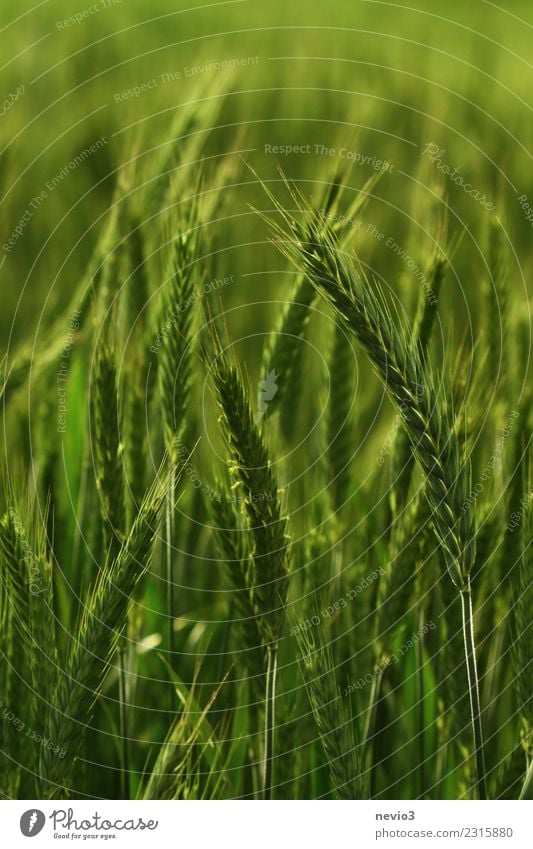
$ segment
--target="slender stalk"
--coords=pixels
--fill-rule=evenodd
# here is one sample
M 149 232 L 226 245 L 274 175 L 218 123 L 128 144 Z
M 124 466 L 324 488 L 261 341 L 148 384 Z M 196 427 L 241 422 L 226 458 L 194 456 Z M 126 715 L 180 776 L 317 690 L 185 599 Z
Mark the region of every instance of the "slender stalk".
M 418 762 L 419 786 L 419 797 L 423 799 L 425 790 L 425 771 L 424 767 L 425 761 L 424 736 L 425 727 L 424 704 L 423 656 L 423 643 L 421 639 L 416 644 L 416 696 L 417 718 L 417 737 L 419 752 Z M 423 606 L 419 604 L 418 617 L 418 634 L 422 634 L 425 619 Z
M 336 598 L 342 594 L 341 586 L 342 582 L 343 556 L 343 542 L 342 539 L 336 543 L 332 550 L 332 566 L 331 589 L 334 598 Z
M 369 786 L 370 798 L 373 798 L 375 779 L 375 772 L 373 766 L 373 744 L 376 725 L 377 714 L 382 692 L 382 681 L 385 668 L 381 661 L 375 668 L 371 687 L 362 747 L 362 760 L 365 770 L 368 769 L 370 773 L 369 780 Z
M 86 448 L 84 456 L 81 474 L 80 487 L 76 511 L 78 519 L 75 526 L 72 550 L 72 570 L 74 575 L 80 574 L 79 567 L 80 549 L 86 509 L 88 485 L 88 477 L 90 469 L 90 458 L 89 453 Z M 85 589 L 82 582 L 80 596 Z M 84 572 L 82 570 L 81 577 L 83 583 Z
M 442 786 L 447 757 L 448 747 L 448 740 L 443 729 L 438 729 L 438 746 L 434 785 L 437 789 L 438 794 L 436 798 L 442 799 Z
M 304 198 L 289 186 L 294 200 L 308 219 L 303 228 L 277 204 L 284 224 L 270 221 L 280 249 L 303 270 L 333 308 L 337 315 L 360 341 L 392 399 L 399 406 L 412 451 L 426 477 L 426 496 L 431 507 L 433 529 L 443 553 L 448 573 L 461 598 L 463 609 L 463 626 L 477 770 L 477 787 L 480 798 L 485 798 L 485 772 L 482 745 L 481 718 L 472 619 L 470 576 L 475 560 L 476 523 L 473 510 L 461 508 L 472 489 L 471 467 L 458 434 L 453 399 L 443 395 L 441 382 L 433 373 L 426 355 L 419 347 L 411 345 L 412 332 L 396 308 L 390 305 L 381 286 L 376 281 L 368 282 L 356 261 L 351 260 L 340 250 L 334 234 L 323 224 Z
M 118 651 L 119 671 L 119 704 L 121 747 L 121 755 L 122 759 L 121 770 L 121 783 L 122 799 L 130 799 L 129 754 L 129 729 L 127 705 L 126 664 L 126 653 L 123 633 Z
M 174 521 L 173 523 L 175 497 L 174 482 L 172 478 L 169 481 L 169 487 L 168 496 L 166 504 L 166 568 L 167 590 L 167 606 L 168 628 L 169 661 L 172 665 L 173 661 L 175 644 L 174 637 L 174 577 L 173 536 Z
M 49 738 L 69 754 L 68 758 L 60 759 L 48 748 L 42 747 L 42 774 L 48 798 L 58 798 L 70 785 L 84 739 L 83 730 L 89 725 L 95 705 L 102 690 L 108 669 L 127 621 L 134 593 L 150 566 L 153 544 L 162 515 L 167 485 L 158 475 L 143 499 L 140 511 L 117 557 L 102 570 L 93 584 L 71 644 L 71 649 L 49 703 Z
M 225 352 L 213 322 L 209 320 L 210 338 L 208 347 L 204 351 L 204 358 L 212 373 L 217 401 L 222 414 L 220 418 L 223 434 L 231 455 L 231 470 L 243 498 L 243 510 L 250 535 L 251 556 L 245 579 L 261 642 L 267 654 L 265 706 L 264 747 L 262 770 L 262 797 L 268 800 L 271 795 L 274 748 L 274 709 L 278 643 L 284 623 L 290 568 L 289 539 L 287 532 L 287 518 L 280 497 L 276 475 L 272 467 L 263 430 L 255 418 L 246 388 L 238 368 L 230 355 Z
M 471 717 L 475 751 L 477 774 L 476 784 L 479 800 L 487 799 L 486 790 L 486 773 L 484 757 L 480 702 L 479 695 L 479 686 L 476 661 L 472 605 L 470 589 L 470 585 L 468 582 L 468 588 L 460 592 L 462 608 L 464 642 L 471 712 Z
M 267 649 L 267 661 L 265 707 L 264 749 L 263 772 L 263 784 L 262 793 L 263 799 L 267 800 L 271 799 L 273 770 L 274 748 L 275 718 L 275 704 L 278 648 L 276 643 L 275 645 L 269 645 Z
M 526 775 L 521 792 L 519 798 L 521 800 L 529 799 L 533 798 L 532 789 L 533 791 L 533 760 L 531 760 L 528 767 Z

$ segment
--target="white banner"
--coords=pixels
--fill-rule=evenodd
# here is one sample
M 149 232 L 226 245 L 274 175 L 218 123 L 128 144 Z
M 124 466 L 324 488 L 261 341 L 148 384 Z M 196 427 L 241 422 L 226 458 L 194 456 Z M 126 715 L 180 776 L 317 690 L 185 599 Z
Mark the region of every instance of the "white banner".
M 441 846 L 504 847 L 511 849 L 532 849 L 532 802 L 503 802 L 429 801 L 405 802 L 274 801 L 268 802 L 244 801 L 177 802 L 85 801 L 68 802 L 24 801 L 2 801 L 0 811 L 2 825 L 1 844 L 8 849 L 19 846 L 36 847 L 61 846 L 67 840 L 82 845 L 145 846 L 204 849 L 325 849 L 331 846 L 358 849 L 369 847 L 437 847 Z

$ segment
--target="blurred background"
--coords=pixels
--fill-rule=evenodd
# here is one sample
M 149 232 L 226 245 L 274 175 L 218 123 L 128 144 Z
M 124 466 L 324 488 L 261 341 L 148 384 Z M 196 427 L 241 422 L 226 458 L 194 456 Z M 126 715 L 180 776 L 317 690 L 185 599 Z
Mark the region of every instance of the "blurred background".
M 0 335 L 4 349 L 34 327 L 43 309 L 51 309 L 70 291 L 96 240 L 97 223 L 110 204 L 116 168 L 135 148 L 146 151 L 162 143 L 169 134 L 173 112 L 225 74 L 216 64 L 244 60 L 207 144 L 207 156 L 240 149 L 264 179 L 275 177 L 278 160 L 288 175 L 313 181 L 330 157 L 315 153 L 314 144 L 341 148 L 340 139 L 368 160 L 356 162 L 350 180 L 359 187 L 372 172 L 368 161 L 390 160 L 395 170 L 377 188 L 371 221 L 403 243 L 421 181 L 435 167 L 423 151 L 429 143 L 446 152 L 439 158 L 497 207 L 515 252 L 514 274 L 525 297 L 530 260 L 526 252 L 532 230 L 518 199 L 525 194 L 533 205 L 531 149 L 530 4 L 514 2 L 511 9 L 480 0 L 470 3 L 452 2 L 437 11 L 433 3 L 344 2 L 262 4 L 253 0 L 203 4 L 101 0 L 93 5 L 50 1 L 36 4 L 3 0 L 1 14 L 3 99 L 25 90 L 4 113 L 0 124 L 1 240 L 4 244 L 36 195 L 47 190 L 46 202 L 36 209 L 0 270 L 3 295 Z M 450 228 L 464 233 L 464 265 L 459 254 L 456 265 L 460 298 L 475 299 L 484 264 L 481 242 L 485 217 L 482 205 L 447 178 L 443 185 L 450 204 Z M 220 262 L 231 274 L 257 271 L 257 251 L 232 248 L 260 231 L 248 212 L 247 202 L 259 202 L 257 189 L 242 187 L 232 193 L 232 212 L 239 217 L 223 224 L 227 254 Z M 226 296 L 241 303 L 276 292 L 276 279 L 250 277 Z M 82 151 L 102 138 L 106 143 L 49 192 L 46 185 Z M 310 145 L 310 153 L 265 154 L 265 145 Z M 155 79 L 156 83 L 132 97 L 131 90 Z M 275 267 L 276 255 L 265 252 L 265 261 Z M 370 239 L 366 257 L 377 252 Z M 403 261 L 396 259 L 398 275 Z

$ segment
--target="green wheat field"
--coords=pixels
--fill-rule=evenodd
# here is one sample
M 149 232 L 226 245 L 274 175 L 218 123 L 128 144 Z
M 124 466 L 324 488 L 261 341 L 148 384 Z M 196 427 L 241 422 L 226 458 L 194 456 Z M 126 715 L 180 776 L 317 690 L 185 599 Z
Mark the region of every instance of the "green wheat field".
M 532 4 L 357 0 L 315 4 L 232 0 L 196 4 L 123 0 L 1 0 L 0 232 L 0 392 L 2 419 L 0 507 L 0 794 L 3 799 L 530 799 L 533 792 L 532 618 L 531 297 L 533 215 Z

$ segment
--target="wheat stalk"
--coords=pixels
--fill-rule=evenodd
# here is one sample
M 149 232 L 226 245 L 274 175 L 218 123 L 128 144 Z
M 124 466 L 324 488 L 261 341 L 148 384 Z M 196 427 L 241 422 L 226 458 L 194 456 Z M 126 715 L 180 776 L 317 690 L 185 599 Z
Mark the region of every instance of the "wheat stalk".
M 522 513 L 520 524 L 520 541 L 518 563 L 513 566 L 512 573 L 519 572 L 514 581 L 513 629 L 512 656 L 514 672 L 513 680 L 520 720 L 520 732 L 521 744 L 525 755 L 526 767 L 530 768 L 533 758 L 533 703 L 530 686 L 533 642 L 533 632 L 531 620 L 531 606 L 533 599 L 532 567 L 533 565 L 531 535 L 533 528 L 533 489 L 530 476 L 524 475 L 525 479 Z
M 175 719 L 164 741 L 148 778 L 140 789 L 140 798 L 146 799 L 166 800 L 180 798 L 200 798 L 199 787 L 195 792 L 192 786 L 194 771 L 192 761 L 199 762 L 203 751 L 212 751 L 213 771 L 218 764 L 222 746 L 215 737 L 206 719 L 226 679 L 224 678 L 211 695 L 205 707 L 201 709 L 195 698 L 196 675 L 201 663 L 201 658 L 197 663 L 193 686 L 180 698 L 183 702 L 183 710 Z
M 327 761 L 333 786 L 340 799 L 356 799 L 367 798 L 367 794 L 357 742 L 353 731 L 352 720 L 343 702 L 336 680 L 334 663 L 331 645 L 325 642 L 319 629 L 313 638 L 299 631 L 296 637 L 300 648 L 306 686 L 311 707 Z
M 447 570 L 460 596 L 463 618 L 463 631 L 477 772 L 477 788 L 480 799 L 486 797 L 484 756 L 478 681 L 475 653 L 470 577 L 475 558 L 475 522 L 473 509 L 463 509 L 471 489 L 471 473 L 468 461 L 462 456 L 459 441 L 456 436 L 453 406 L 435 380 L 426 358 L 418 346 L 409 345 L 411 334 L 404 318 L 388 304 L 381 287 L 375 282 L 367 281 L 354 262 L 341 251 L 333 233 L 294 189 L 293 194 L 306 218 L 305 226 L 300 225 L 278 205 L 282 224 L 271 222 L 277 244 L 294 263 L 303 268 L 308 277 L 331 305 L 339 317 L 360 342 L 394 402 L 399 406 L 412 449 L 426 477 L 426 493 L 431 506 L 434 529 L 445 558 Z
M 111 560 L 115 558 L 123 542 L 125 529 L 125 488 L 122 456 L 123 452 L 120 427 L 118 384 L 112 326 L 106 326 L 103 330 L 96 356 L 96 362 L 94 380 L 94 403 L 95 448 L 97 475 L 97 483 L 100 499 L 105 549 Z
M 125 537 L 126 515 L 126 492 L 123 463 L 123 449 L 119 409 L 119 390 L 116 366 L 115 344 L 116 320 L 110 326 L 107 322 L 103 330 L 96 356 L 94 387 L 94 408 L 97 484 L 100 500 L 105 552 L 111 563 L 117 556 Z M 129 776 L 128 723 L 127 718 L 125 653 L 122 636 L 118 648 L 119 684 L 119 716 L 121 735 L 122 767 L 122 798 L 129 798 Z
M 184 212 L 171 218 L 171 228 L 177 230 L 177 235 L 171 239 L 166 268 L 165 281 L 166 286 L 160 316 L 161 327 L 171 327 L 164 334 L 158 362 L 159 391 L 163 422 L 165 446 L 170 458 L 176 462 L 180 436 L 184 430 L 192 380 L 193 352 L 193 333 L 195 314 L 195 291 L 203 279 L 203 272 L 198 264 L 199 248 L 199 219 L 198 202 L 193 199 Z M 171 479 L 166 508 L 166 557 L 167 605 L 169 649 L 172 657 L 174 652 L 174 619 L 175 613 L 174 590 L 175 586 L 174 563 L 174 528 L 175 494 Z
M 430 259 L 429 264 L 425 277 L 428 282 L 429 289 L 420 288 L 419 301 L 412 334 L 412 345 L 418 345 L 424 357 L 427 353 L 438 308 L 438 301 L 448 262 L 447 257 L 440 246 L 442 235 L 436 234 L 436 247 Z M 409 436 L 405 428 L 401 427 L 397 430 L 392 450 L 391 475 L 391 484 L 389 498 L 391 509 L 391 522 L 393 526 L 404 508 L 407 502 L 414 463 L 414 457 L 411 447 Z
M 268 415 L 272 415 L 278 410 L 286 410 L 283 400 L 290 395 L 290 409 L 300 395 L 302 381 L 298 379 L 302 368 L 303 338 L 310 320 L 312 307 L 316 299 L 316 289 L 304 274 L 298 274 L 288 301 L 284 305 L 264 348 L 261 369 L 261 380 L 265 382 L 272 373 L 276 374 L 277 392 L 269 402 Z M 343 214 L 339 214 L 340 205 L 345 189 L 344 178 L 347 171 L 333 172 L 331 182 L 326 181 L 326 185 L 319 203 L 321 215 L 327 220 L 331 221 L 331 227 L 343 243 L 350 238 L 354 223 L 367 204 L 375 187 L 387 169 L 372 174 L 360 190 L 355 192 L 354 197 Z M 284 431 L 290 427 L 295 417 L 287 414 Z
M 220 409 L 224 435 L 231 455 L 231 472 L 235 479 L 235 487 L 241 495 L 253 545 L 251 553 L 252 568 L 248 580 L 251 604 L 267 655 L 265 710 L 265 737 L 263 767 L 263 797 L 269 799 L 272 785 L 272 767 L 274 756 L 274 714 L 278 643 L 285 616 L 289 571 L 287 520 L 281 505 L 276 477 L 272 468 L 262 432 L 254 416 L 248 396 L 238 369 L 222 346 L 212 320 L 210 324 L 210 348 L 203 353 L 212 375 L 217 402 Z
M 219 496 L 210 499 L 209 505 L 214 524 L 215 536 L 219 550 L 225 566 L 229 584 L 232 590 L 231 603 L 231 618 L 236 627 L 237 637 L 236 644 L 239 648 L 239 657 L 244 652 L 244 662 L 249 668 L 252 691 L 260 697 L 263 686 L 263 671 L 266 667 L 267 660 L 256 618 L 251 602 L 249 580 L 250 553 L 248 547 L 248 532 L 244 527 L 234 499 L 224 497 L 222 488 L 219 484 L 216 489 Z M 255 673 L 260 669 L 260 674 Z
M 129 219 L 129 235 L 127 241 L 127 283 L 124 290 L 125 308 L 125 329 L 128 336 L 127 345 L 128 357 L 125 365 L 124 384 L 124 448 L 128 490 L 127 509 L 128 530 L 130 529 L 146 488 L 146 438 L 145 411 L 148 400 L 147 395 L 147 371 L 146 348 L 147 304 L 149 297 L 148 277 L 142 228 L 138 217 L 130 208 L 131 204 L 127 208 Z
M 82 732 L 89 722 L 107 671 L 126 623 L 135 589 L 149 568 L 153 544 L 160 522 L 169 480 L 158 476 L 145 497 L 131 530 L 116 558 L 102 569 L 92 589 L 77 631 L 72 637 L 70 652 L 64 673 L 53 696 L 50 720 L 51 739 L 68 755 L 62 762 L 47 750 L 43 751 L 44 778 L 49 797 L 56 798 L 62 787 L 68 789 L 82 740 Z M 170 474 L 177 475 L 174 468 Z

